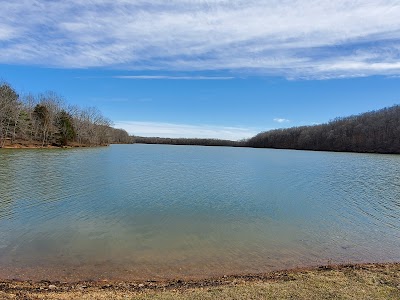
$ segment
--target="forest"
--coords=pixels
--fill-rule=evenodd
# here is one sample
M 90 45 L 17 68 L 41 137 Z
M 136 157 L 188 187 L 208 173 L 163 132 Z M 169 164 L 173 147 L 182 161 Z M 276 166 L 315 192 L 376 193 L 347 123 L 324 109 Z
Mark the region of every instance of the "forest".
M 132 143 L 159 144 L 188 145 L 217 146 L 250 147 L 257 148 L 267 148 L 309 150 L 329 151 L 352 152 L 381 153 L 400 153 L 400 105 L 394 106 L 353 116 L 338 118 L 324 124 L 310 126 L 294 127 L 286 129 L 277 129 L 260 133 L 253 137 L 247 140 L 236 141 L 212 139 L 165 138 L 153 137 L 144 137 L 132 136 Z
M 113 143 L 131 143 L 131 138 L 125 130 L 113 128 L 110 120 L 103 116 L 99 110 L 92 107 L 83 109 L 79 107 L 66 104 L 62 97 L 53 92 L 48 92 L 36 95 L 32 94 L 28 94 L 21 96 L 7 83 L 0 83 L 0 148 L 17 144 L 26 146 L 43 147 L 54 146 L 58 147 L 73 146 L 92 146 L 107 145 Z
M 148 137 L 132 136 L 132 143 L 149 144 L 159 144 L 182 145 L 187 145 L 210 146 L 222 146 L 239 147 L 243 147 L 244 145 L 242 141 L 236 141 L 217 139 L 195 138 L 170 138 L 152 137 Z
M 58 147 L 69 146 L 95 146 L 122 143 L 167 144 L 180 145 L 223 146 L 307 150 L 380 153 L 400 153 L 400 104 L 394 106 L 347 117 L 337 118 L 325 124 L 278 129 L 262 132 L 247 140 L 237 141 L 214 139 L 184 138 L 169 138 L 130 136 L 125 130 L 113 128 L 110 120 L 103 116 L 99 110 L 93 107 L 83 108 L 66 104 L 62 97 L 53 92 L 48 92 L 36 95 L 28 94 L 21 96 L 7 83 L 0 83 L 0 148 L 16 144 L 40 147 L 54 146 Z
M 308 150 L 334 151 L 349 152 L 382 153 L 400 153 L 400 104 L 390 107 L 357 115 L 335 119 L 327 123 L 318 125 L 310 126 L 295 127 L 286 129 L 278 129 L 260 133 L 247 141 L 245 145 L 249 147 Z

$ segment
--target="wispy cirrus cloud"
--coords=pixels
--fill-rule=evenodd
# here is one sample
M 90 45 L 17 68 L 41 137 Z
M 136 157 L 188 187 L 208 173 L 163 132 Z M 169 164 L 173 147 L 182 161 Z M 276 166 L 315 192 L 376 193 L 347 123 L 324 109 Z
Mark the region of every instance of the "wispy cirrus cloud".
M 134 75 L 130 76 L 113 76 L 112 78 L 124 79 L 141 80 L 161 80 L 159 79 L 166 80 L 227 80 L 234 79 L 234 77 L 222 76 L 179 76 L 159 75 Z
M 283 118 L 274 118 L 273 121 L 279 123 L 286 123 L 290 122 L 290 120 Z
M 0 12 L 0 63 L 15 64 L 29 64 L 67 68 L 103 67 L 128 70 L 164 70 L 186 72 L 209 71 L 229 72 L 233 74 L 265 75 L 284 76 L 288 78 L 334 78 L 379 75 L 400 75 L 400 2 L 396 0 L 307 0 L 302 1 L 294 0 L 281 1 L 243 0 L 232 1 L 218 0 L 191 1 L 187 0 L 153 1 L 102 0 L 84 1 L 72 0 L 60 1 L 38 0 L 20 0 L 16 1 L 3 1 Z
M 147 122 L 125 121 L 115 122 L 114 127 L 124 129 L 131 134 L 139 136 L 158 137 L 181 138 L 214 138 L 221 139 L 238 140 L 251 137 L 257 134 L 262 129 L 253 128 L 207 125 L 199 125 L 181 124 L 158 122 Z

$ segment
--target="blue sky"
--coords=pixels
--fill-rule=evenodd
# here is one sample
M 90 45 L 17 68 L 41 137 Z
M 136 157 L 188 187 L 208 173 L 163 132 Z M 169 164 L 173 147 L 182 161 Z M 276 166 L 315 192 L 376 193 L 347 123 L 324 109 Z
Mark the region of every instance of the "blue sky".
M 21 94 L 53 90 L 65 97 L 66 101 L 83 107 L 96 106 L 119 127 L 137 135 L 183 137 L 210 137 L 240 139 L 268 129 L 326 122 L 335 117 L 355 114 L 400 103 L 400 1 L 343 1 L 293 1 L 223 0 L 205 1 L 173 0 L 169 1 L 119 0 L 65 1 L 21 0 L 2 3 L 0 14 L 0 78 L 12 84 Z

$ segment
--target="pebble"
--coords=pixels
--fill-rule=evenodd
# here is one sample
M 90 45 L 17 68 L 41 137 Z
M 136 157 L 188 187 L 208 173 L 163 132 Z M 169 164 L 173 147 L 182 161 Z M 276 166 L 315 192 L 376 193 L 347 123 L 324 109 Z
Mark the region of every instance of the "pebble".
M 48 289 L 53 290 L 57 288 L 55 285 L 50 285 L 49 284 Z

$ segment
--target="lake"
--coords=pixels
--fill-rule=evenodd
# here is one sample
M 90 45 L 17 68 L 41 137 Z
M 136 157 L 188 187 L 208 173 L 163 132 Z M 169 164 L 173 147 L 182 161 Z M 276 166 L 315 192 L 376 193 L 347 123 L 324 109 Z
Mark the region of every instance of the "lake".
M 155 145 L 141 145 L 137 144 L 83 149 L 22 150 L 4 149 L 0 151 L 0 278 L 45 279 L 68 281 L 92 279 L 143 279 L 198 278 L 228 274 L 265 272 L 274 270 L 331 263 L 378 262 L 400 261 L 400 155 L 387 155 L 237 148 Z

